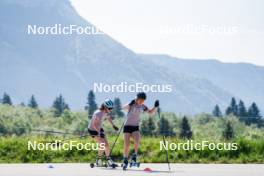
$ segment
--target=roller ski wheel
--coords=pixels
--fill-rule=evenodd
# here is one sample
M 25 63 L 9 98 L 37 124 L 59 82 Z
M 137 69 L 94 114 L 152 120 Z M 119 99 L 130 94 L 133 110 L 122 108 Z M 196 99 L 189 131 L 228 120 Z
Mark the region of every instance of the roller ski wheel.
M 94 163 L 90 163 L 90 167 L 92 168 L 96 167 L 103 168 L 103 167 L 107 168 L 111 168 L 115 169 L 115 168 L 119 166 L 117 164 L 113 164 L 109 165 L 110 164 L 105 163 L 101 165 L 97 165 Z
M 92 168 L 97 167 L 104 167 L 105 163 L 102 163 L 104 162 L 100 159 L 98 160 L 94 163 L 90 163 L 90 167 Z
M 92 168 L 97 167 L 105 167 L 105 165 L 108 166 L 106 164 L 98 165 L 95 163 L 90 163 L 90 167 Z
M 95 164 L 94 163 L 90 163 L 90 167 L 93 168 L 95 167 Z

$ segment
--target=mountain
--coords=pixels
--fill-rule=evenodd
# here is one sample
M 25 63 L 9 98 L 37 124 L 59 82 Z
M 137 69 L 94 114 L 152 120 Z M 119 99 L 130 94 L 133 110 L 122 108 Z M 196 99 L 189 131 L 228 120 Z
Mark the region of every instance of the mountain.
M 236 97 L 240 98 L 249 104 L 255 101 L 260 105 L 263 110 L 264 108 L 264 91 L 264 67 L 258 66 L 252 64 L 244 63 L 223 63 L 219 61 L 215 60 L 203 60 L 185 59 L 181 59 L 173 57 L 166 55 L 151 55 L 141 54 L 141 57 L 145 60 L 150 61 L 167 69 L 172 70 L 176 73 L 185 73 L 191 76 L 197 76 L 195 77 L 206 79 L 210 81 L 215 85 L 222 88 L 224 90 L 231 93 Z
M 188 71 L 191 69 L 183 65 L 181 71 L 175 71 L 178 60 L 169 58 L 166 56 L 164 60 L 156 59 L 162 56 L 150 55 L 143 55 L 135 53 L 106 34 L 90 35 L 82 34 L 62 35 L 54 35 L 50 34 L 40 35 L 27 34 L 28 25 L 46 26 L 53 26 L 56 24 L 63 26 L 75 25 L 94 28 L 96 27 L 79 16 L 68 0 L 1 0 L 0 5 L 0 93 L 8 92 L 15 103 L 26 102 L 33 93 L 41 107 L 50 107 L 55 97 L 61 93 L 72 109 L 82 109 L 85 105 L 88 91 L 93 89 L 93 83 L 116 84 L 123 82 L 130 84 L 140 83 L 149 84 L 168 84 L 172 85 L 172 93 L 148 93 L 147 105 L 152 106 L 153 101 L 157 98 L 161 100 L 161 106 L 163 110 L 184 113 L 210 112 L 215 104 L 225 107 L 232 96 L 236 95 L 235 91 L 225 88 L 216 81 Z M 120 97 L 123 103 L 127 102 L 134 98 L 135 93 L 102 93 L 96 92 L 97 103 L 100 103 L 103 99 L 108 97 L 112 98 L 116 96 Z M 204 62 L 205 61 L 200 61 L 201 69 Z M 170 67 L 164 63 L 171 63 Z

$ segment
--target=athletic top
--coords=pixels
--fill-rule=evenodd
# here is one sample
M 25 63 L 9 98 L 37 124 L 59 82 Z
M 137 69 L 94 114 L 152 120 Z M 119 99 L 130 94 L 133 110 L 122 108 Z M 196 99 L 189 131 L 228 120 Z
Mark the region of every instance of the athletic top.
M 97 130 L 93 127 L 92 123 L 93 125 L 94 121 L 94 120 L 98 119 L 99 120 L 99 124 L 98 122 L 96 127 L 98 127 L 96 128 L 100 130 L 102 127 L 102 123 L 104 119 L 110 117 L 107 115 L 109 114 L 99 110 L 96 110 L 93 114 L 92 118 L 89 123 L 88 128 L 89 129 L 95 131 Z
M 134 104 L 130 106 L 129 107 L 127 115 L 127 119 L 125 125 L 126 126 L 139 126 L 140 118 L 140 113 L 141 113 L 148 110 L 147 106 L 143 105 L 145 104 L 140 105 Z

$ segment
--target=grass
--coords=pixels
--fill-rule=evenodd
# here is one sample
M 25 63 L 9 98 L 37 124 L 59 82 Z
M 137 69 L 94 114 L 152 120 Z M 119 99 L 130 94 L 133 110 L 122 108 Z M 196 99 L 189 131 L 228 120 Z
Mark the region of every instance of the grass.
M 44 163 L 53 162 L 57 163 L 62 162 L 90 162 L 95 160 L 96 155 L 95 151 L 78 150 L 62 151 L 51 151 L 53 150 L 41 151 L 27 150 L 27 144 L 28 140 L 33 141 L 51 142 L 57 139 L 64 139 L 68 136 L 58 135 L 52 135 L 49 133 L 36 133 L 31 129 L 53 130 L 55 131 L 79 133 L 87 128 L 88 120 L 86 111 L 79 111 L 75 112 L 69 111 L 64 111 L 60 117 L 54 117 L 52 109 L 34 109 L 26 107 L 16 106 L 0 105 L 0 163 Z M 231 142 L 238 143 L 238 150 L 233 151 L 219 150 L 191 150 L 187 151 L 183 150 L 169 150 L 169 157 L 170 161 L 176 163 L 264 163 L 264 128 L 259 128 L 255 125 L 248 126 L 241 122 L 237 117 L 229 116 L 222 118 L 217 118 L 207 114 L 202 113 L 192 117 L 188 117 L 189 122 L 193 133 L 193 138 L 196 143 L 206 140 L 213 142 L 223 142 L 222 135 L 226 121 L 231 121 L 234 130 L 235 138 Z M 151 163 L 162 163 L 166 162 L 165 151 L 159 149 L 159 143 L 162 139 L 160 135 L 151 137 L 143 136 L 141 140 L 139 155 L 140 162 Z M 187 142 L 179 137 L 181 117 L 171 113 L 161 113 L 169 121 L 175 136 L 166 139 L 171 143 Z M 113 159 L 116 161 L 121 161 L 123 157 L 123 140 L 121 136 L 113 152 Z M 115 138 L 116 133 L 108 123 L 104 123 L 104 127 L 106 134 L 110 136 L 109 141 L 111 145 Z M 158 118 L 154 116 L 155 130 L 154 134 L 158 134 Z M 120 118 L 115 118 L 114 123 L 120 127 L 124 119 Z M 88 137 L 84 139 L 75 139 L 79 142 L 91 142 L 91 138 Z M 142 121 L 150 118 L 154 118 L 147 115 L 142 115 Z M 133 145 L 131 144 L 131 152 Z
M 28 150 L 27 147 L 28 140 L 33 141 L 35 140 L 39 142 L 50 142 L 63 138 L 47 136 L 26 136 L 22 137 L 0 137 L 0 163 L 47 163 L 51 162 L 56 163 L 65 163 L 70 162 L 85 163 L 94 161 L 96 156 L 96 151 L 78 150 L 75 149 L 67 151 L 61 150 L 57 151 L 47 150 Z M 169 158 L 172 163 L 264 163 L 264 140 L 249 140 L 240 138 L 232 141 L 238 143 L 238 150 L 233 151 L 217 150 L 211 150 L 207 149 L 203 150 L 169 150 Z M 162 139 L 158 137 L 143 137 L 142 139 L 139 153 L 140 161 L 146 163 L 166 163 L 165 150 L 160 150 L 159 142 Z M 114 149 L 112 156 L 115 161 L 122 161 L 123 141 L 121 137 Z M 186 141 L 175 138 L 169 138 L 168 142 L 186 142 Z M 89 138 L 84 139 L 77 139 L 75 141 L 84 143 L 93 141 Z M 109 138 L 110 143 L 112 144 L 115 138 L 114 136 Z M 196 140 L 193 142 L 202 142 L 197 140 Z M 131 143 L 131 148 L 134 146 Z

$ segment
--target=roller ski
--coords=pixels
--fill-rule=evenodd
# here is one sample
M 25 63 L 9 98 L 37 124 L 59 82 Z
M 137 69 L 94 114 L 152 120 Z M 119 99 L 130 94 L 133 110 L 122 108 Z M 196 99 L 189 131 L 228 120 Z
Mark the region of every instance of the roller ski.
M 111 158 L 108 158 L 107 161 L 106 165 L 107 163 L 107 167 L 110 167 L 114 169 L 119 166 L 115 163 L 114 162 Z
M 133 154 L 131 160 L 130 164 L 128 165 L 131 167 L 138 167 L 139 169 L 140 165 L 140 162 L 137 162 L 137 155 L 135 154 Z
M 101 158 L 97 158 L 95 163 L 90 163 L 90 167 L 92 168 L 97 167 L 101 167 L 105 166 L 105 165 L 102 160 Z
M 91 163 L 90 166 L 91 168 L 98 167 L 102 167 L 109 168 L 107 167 L 115 169 L 115 168 L 119 166 L 113 162 L 111 158 L 109 158 L 104 164 L 102 161 L 102 159 L 97 159 L 95 163 Z
M 122 164 L 123 170 L 127 170 L 128 166 L 131 168 L 132 167 L 140 167 L 140 162 L 137 161 L 137 155 L 135 154 L 134 153 L 131 159 L 130 163 L 129 163 L 127 158 L 124 159 L 124 163 Z

